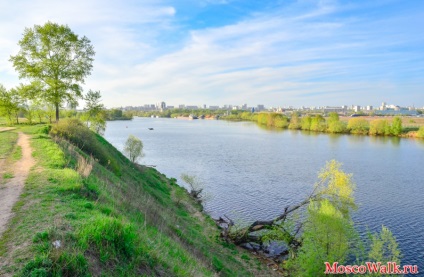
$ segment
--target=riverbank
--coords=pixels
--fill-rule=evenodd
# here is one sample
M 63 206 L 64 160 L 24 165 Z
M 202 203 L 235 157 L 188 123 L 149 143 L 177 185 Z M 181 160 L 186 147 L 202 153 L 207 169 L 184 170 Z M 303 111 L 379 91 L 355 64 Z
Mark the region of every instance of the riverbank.
M 327 133 L 354 134 L 359 135 L 382 136 L 389 136 L 415 138 L 424 139 L 424 118 L 419 118 L 383 117 L 374 117 L 369 116 L 365 117 L 340 117 L 335 113 L 330 113 L 329 117 L 324 117 L 320 115 L 309 115 L 301 116 L 294 112 L 290 118 L 280 113 L 253 113 L 243 112 L 243 113 L 224 116 L 221 119 L 233 121 L 253 121 L 260 125 L 275 128 L 299 130 Z
M 177 185 L 175 179 L 170 179 L 153 168 L 133 164 L 104 139 L 78 124 L 71 125 L 61 122 L 57 127 L 53 126 L 52 136 L 48 135 L 49 129 L 46 125 L 17 127 L 29 135 L 36 166 L 31 168 L 20 198 L 13 208 L 14 216 L 8 223 L 0 242 L 0 276 L 39 276 L 43 275 L 82 276 L 137 276 L 144 275 L 167 276 L 231 276 L 236 273 L 244 276 L 271 275 L 275 274 L 246 251 L 219 239 L 219 232 L 214 221 L 201 211 L 201 206 L 189 196 L 186 190 Z M 4 149 L 4 155 L 12 155 L 16 146 Z M 0 133 L 4 137 L 10 131 Z

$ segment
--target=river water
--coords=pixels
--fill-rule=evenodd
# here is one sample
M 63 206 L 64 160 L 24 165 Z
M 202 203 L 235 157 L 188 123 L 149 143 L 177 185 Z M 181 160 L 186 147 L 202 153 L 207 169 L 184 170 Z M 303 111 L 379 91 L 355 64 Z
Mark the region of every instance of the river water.
M 424 140 L 346 135 L 336 135 L 287 130 L 270 130 L 249 122 L 233 122 L 209 120 L 191 120 L 148 118 L 135 118 L 131 121 L 118 121 L 108 122 L 105 137 L 121 151 L 128 135 L 132 134 L 143 140 L 145 157 L 139 162 L 146 165 L 155 165 L 158 170 L 170 177 L 178 178 L 184 173 L 197 176 L 203 183 L 206 191 L 210 196 L 204 207 L 212 216 L 217 217 L 225 214 L 234 219 L 245 223 L 258 219 L 269 219 L 281 213 L 285 206 L 299 202 L 311 191 L 317 179 L 317 174 L 327 161 L 334 159 L 342 163 L 344 172 L 352 173 L 356 184 L 355 199 L 359 207 L 353 217 L 362 232 L 367 229 L 371 231 L 380 231 L 382 225 L 387 226 L 397 238 L 403 255 L 402 264 L 418 265 L 420 270 L 424 270 Z

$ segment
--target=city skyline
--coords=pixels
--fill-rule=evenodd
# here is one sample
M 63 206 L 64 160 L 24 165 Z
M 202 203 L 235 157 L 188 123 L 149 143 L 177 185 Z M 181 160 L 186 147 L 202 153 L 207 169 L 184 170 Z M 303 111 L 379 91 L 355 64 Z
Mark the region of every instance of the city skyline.
M 0 6 L 0 83 L 10 89 L 21 82 L 8 59 L 19 51 L 18 43 L 25 28 L 50 21 L 68 25 L 77 35 L 89 37 L 96 51 L 93 74 L 87 78 L 83 89 L 101 90 L 105 106 L 127 106 L 136 103 L 156 103 L 158 99 L 165 99 L 172 105 L 183 103 L 221 105 L 228 103 L 258 103 L 274 107 L 276 102 L 293 106 L 335 106 L 344 104 L 375 105 L 384 101 L 404 106 L 424 107 L 424 31 L 420 26 L 424 26 L 424 1 L 377 0 L 358 3 L 333 0 L 248 1 L 232 0 L 173 1 L 169 0 L 135 2 L 89 1 L 77 0 L 72 2 L 36 1 L 23 0 L 16 2 L 1 1 Z

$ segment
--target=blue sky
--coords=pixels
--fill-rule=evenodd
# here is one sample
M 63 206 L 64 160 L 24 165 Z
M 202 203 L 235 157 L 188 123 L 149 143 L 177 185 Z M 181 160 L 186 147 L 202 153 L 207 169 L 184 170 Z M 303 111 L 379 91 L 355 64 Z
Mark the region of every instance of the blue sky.
M 264 1 L 228 0 L 183 0 L 105 1 L 101 0 L 47 1 L 28 0 L 12 1 L 0 0 L 0 83 L 10 88 L 21 82 L 9 61 L 9 56 L 19 51 L 17 44 L 25 27 L 31 27 L 35 24 L 43 24 L 48 20 L 67 25 L 77 34 L 87 36 L 95 47 L 96 53 L 93 72 L 86 80 L 85 89 L 101 90 L 104 104 L 109 107 L 146 104 L 164 101 L 169 105 L 188 104 L 192 105 L 263 104 L 267 106 L 378 105 L 384 101 L 391 104 L 424 107 L 424 1 L 420 0 L 342 0 L 272 0 Z

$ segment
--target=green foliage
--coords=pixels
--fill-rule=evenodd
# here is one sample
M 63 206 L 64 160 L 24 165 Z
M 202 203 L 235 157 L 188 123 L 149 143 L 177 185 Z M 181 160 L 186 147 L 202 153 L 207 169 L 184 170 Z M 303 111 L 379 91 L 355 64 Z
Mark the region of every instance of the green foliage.
M 329 115 L 329 117 L 327 123 L 328 124 L 327 131 L 331 133 L 343 133 L 347 132 L 347 127 L 345 122 L 341 122 L 339 119 L 339 115 L 337 113 L 333 112 L 332 111 Z
M 75 119 L 65 119 L 53 125 L 50 134 L 56 137 L 62 138 L 66 139 L 70 141 L 82 150 L 89 155 L 91 155 L 96 159 L 103 165 L 111 169 L 116 173 L 120 173 L 120 169 L 117 163 L 110 154 L 106 151 L 101 142 L 102 141 L 101 137 L 100 137 L 83 125 L 79 120 Z
M 326 165 L 320 172 L 318 176 L 320 180 L 315 187 L 315 191 L 317 192 L 318 200 L 326 199 L 330 201 L 331 204 L 348 219 L 350 210 L 356 209 L 356 206 L 353 194 L 355 187 L 355 185 L 352 180 L 352 174 L 347 174 L 341 170 L 341 164 L 334 160 L 330 160 L 332 161 L 326 163 Z
M 332 263 L 336 261 L 343 265 L 351 252 L 349 243 L 351 239 L 355 237 L 355 233 L 352 221 L 327 200 L 318 202 L 312 202 L 308 209 L 308 217 L 304 228 L 304 232 L 302 236 L 302 246 L 295 261 L 292 265 L 292 270 L 297 273 L 296 276 L 326 276 L 323 269 L 324 262 L 328 262 Z
M 371 246 L 368 255 L 369 261 L 374 262 L 380 262 L 383 264 L 389 262 L 395 262 L 399 264 L 401 255 L 400 251 L 398 248 L 398 244 L 395 238 L 390 230 L 386 227 L 382 225 L 382 229 L 379 234 L 377 233 L 370 235 L 371 242 Z
M 143 148 L 143 144 L 141 140 L 136 137 L 132 135 L 130 135 L 125 143 L 124 149 L 124 153 L 129 156 L 130 161 L 134 163 L 140 158 L 144 156 L 144 153 L 142 152 Z
M 329 115 L 328 123 L 335 122 L 339 121 L 339 117 L 338 113 L 334 112 L 330 112 Z
M 83 116 L 83 119 L 86 123 L 89 128 L 100 135 L 104 134 L 106 126 L 106 113 L 104 105 L 100 103 L 101 97 L 100 91 L 94 91 L 90 90 L 85 97 L 86 110 Z
M 290 119 L 290 123 L 288 127 L 290 129 L 300 129 L 301 127 L 301 121 L 299 115 L 299 113 L 297 112 L 293 112 L 291 117 Z
M 19 72 L 19 77 L 29 79 L 32 87 L 36 87 L 35 92 L 32 96 L 34 98 L 40 98 L 56 107 L 56 121 L 59 121 L 59 107 L 66 102 L 76 103 L 77 99 L 81 97 L 81 86 L 84 82 L 84 78 L 91 73 L 92 67 L 93 57 L 95 53 L 90 41 L 85 37 L 80 38 L 66 25 L 61 25 L 47 21 L 43 26 L 39 25 L 24 30 L 23 37 L 19 42 L 20 50 L 16 56 L 11 56 L 10 60 L 15 68 Z
M 346 133 L 347 131 L 347 124 L 345 122 L 339 121 L 332 121 L 328 123 L 328 127 L 327 131 L 331 133 Z
M 129 260 L 134 256 L 136 249 L 136 243 L 137 235 L 132 225 L 128 224 L 123 224 L 120 220 L 103 215 L 99 215 L 87 223 L 85 227 L 79 232 L 80 241 L 85 249 L 91 249 L 100 255 L 100 261 L 105 262 L 117 258 Z
M 37 256 L 26 264 L 21 273 L 20 276 L 35 276 L 39 277 L 60 276 L 75 276 L 77 277 L 90 276 L 88 269 L 88 263 L 85 257 L 81 254 L 77 254 L 65 252 L 63 252 L 58 256 L 54 256 L 53 253 L 45 254 Z
M 311 119 L 310 128 L 311 131 L 322 132 L 326 131 L 327 127 L 325 121 L 325 119 L 320 115 L 316 115 Z
M 304 130 L 310 130 L 311 127 L 312 117 L 308 115 L 309 116 L 305 116 L 301 118 L 301 129 Z
M 0 116 L 4 116 L 8 119 L 8 123 L 11 124 L 16 120 L 17 125 L 19 123 L 18 118 L 20 107 L 22 100 L 20 96 L 17 92 L 17 91 L 12 89 L 11 91 L 6 90 L 4 86 L 0 84 Z
M 402 121 L 400 117 L 397 116 L 393 119 L 391 129 L 391 134 L 395 136 L 399 136 L 402 132 Z
M 421 126 L 418 131 L 417 133 L 417 137 L 420 138 L 424 138 L 424 126 Z
M 349 120 L 347 127 L 347 129 L 349 129 L 352 134 L 364 134 L 364 135 L 368 134 L 369 126 L 369 124 L 367 120 L 360 118 L 353 118 Z
M 390 126 L 387 120 L 378 119 L 370 122 L 370 126 L 369 133 L 371 135 L 390 135 L 390 130 Z M 386 132 L 388 132 L 389 130 L 389 133 Z

